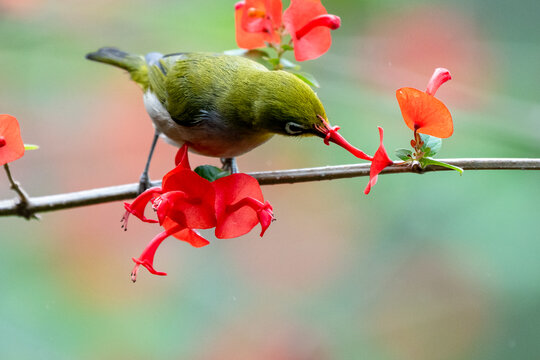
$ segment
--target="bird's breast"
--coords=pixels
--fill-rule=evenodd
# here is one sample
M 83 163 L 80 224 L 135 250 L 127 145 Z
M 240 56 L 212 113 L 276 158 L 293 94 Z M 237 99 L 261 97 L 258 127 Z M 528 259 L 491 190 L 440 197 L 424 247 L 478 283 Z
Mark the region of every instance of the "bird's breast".
M 272 137 L 271 133 L 242 128 L 233 128 L 224 121 L 212 120 L 201 121 L 200 124 L 193 126 L 183 126 L 178 124 L 174 121 L 169 113 L 153 92 L 147 90 L 143 97 L 145 107 L 155 126 L 162 134 L 167 142 L 179 147 L 187 143 L 193 151 L 206 156 L 217 157 L 235 157 L 243 154 L 267 141 Z

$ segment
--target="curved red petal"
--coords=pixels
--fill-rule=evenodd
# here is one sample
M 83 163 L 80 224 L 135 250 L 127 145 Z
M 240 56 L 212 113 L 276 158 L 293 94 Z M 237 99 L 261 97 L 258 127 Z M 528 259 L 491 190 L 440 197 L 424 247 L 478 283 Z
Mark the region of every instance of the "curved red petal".
M 260 236 L 262 237 L 271 224 L 274 219 L 273 210 L 271 205 L 267 202 L 264 205 L 264 207 L 260 209 L 257 213 L 259 222 L 261 225 L 261 231 Z
M 246 174 L 234 174 L 216 180 L 212 183 L 214 187 L 216 195 L 215 207 L 217 223 L 215 232 L 216 236 L 220 239 L 237 237 L 245 234 L 259 223 L 257 211 L 248 206 L 243 206 L 233 212 L 227 211 L 227 207 L 236 203 L 246 198 L 251 198 L 262 203 L 264 200 L 260 186 L 256 179 Z
M 175 157 L 175 164 L 177 167 L 179 166 L 184 169 L 191 169 L 188 157 L 188 145 L 184 144 L 178 151 Z
M 380 143 L 379 147 L 374 156 L 370 169 L 370 179 L 366 188 L 364 192 L 366 195 L 369 194 L 371 187 L 375 185 L 377 181 L 379 173 L 385 168 L 393 164 L 393 161 L 389 158 L 386 150 L 383 144 L 384 131 L 382 127 L 378 127 L 380 139 Z
M 0 147 L 0 166 L 18 159 L 24 155 L 25 150 L 23 141 L 21 137 L 19 124 L 16 118 L 7 114 L 2 114 L 0 117 L 0 136 L 2 136 L 5 142 L 4 146 Z
M 330 28 L 323 26 L 317 26 L 305 34 L 301 33 L 301 37 L 297 38 L 297 32 L 306 26 L 309 22 L 322 15 L 328 14 L 326 10 L 319 0 L 291 0 L 291 5 L 287 8 L 283 14 L 283 23 L 291 36 L 294 44 L 295 59 L 298 61 L 304 61 L 313 59 L 318 57 L 325 53 L 331 46 L 331 37 Z
M 159 272 L 155 270 L 153 265 L 155 254 L 158 248 L 165 239 L 171 235 L 181 230 L 181 226 L 176 224 L 165 231 L 162 232 L 153 238 L 143 251 L 139 257 L 140 258 L 131 258 L 137 264 L 134 268 L 131 275 L 133 281 L 135 282 L 138 270 L 138 265 L 142 265 L 148 269 L 152 274 L 159 275 L 163 276 L 168 274 L 163 272 Z
M 422 91 L 412 88 L 401 88 L 396 91 L 396 97 L 400 107 L 402 115 L 407 126 L 412 130 L 421 133 L 441 138 L 449 138 L 453 133 L 453 123 L 451 115 L 446 106 L 438 99 Z
M 448 81 L 452 78 L 450 73 L 448 69 L 444 68 L 436 68 L 432 76 L 429 81 L 426 89 L 426 93 L 430 95 L 434 96 L 439 87 L 443 84 Z
M 198 248 L 203 247 L 209 244 L 209 241 L 207 240 L 199 234 L 194 229 L 185 228 L 172 234 L 172 236 L 178 239 L 189 243 L 194 247 Z M 167 217 L 162 225 L 166 229 L 171 229 L 178 224 L 171 219 Z
M 132 214 L 144 222 L 154 223 L 158 221 L 146 218 L 144 214 L 145 210 L 147 204 L 152 201 L 152 199 L 162 194 L 162 189 L 159 187 L 155 187 L 146 190 L 142 193 L 131 203 L 124 203 L 124 207 L 126 211 Z
M 171 191 L 183 191 L 189 195 L 196 194 L 203 194 L 210 189 L 212 189 L 211 183 L 194 172 L 194 171 L 182 168 L 179 166 L 165 175 L 162 180 L 162 187 L 164 193 Z

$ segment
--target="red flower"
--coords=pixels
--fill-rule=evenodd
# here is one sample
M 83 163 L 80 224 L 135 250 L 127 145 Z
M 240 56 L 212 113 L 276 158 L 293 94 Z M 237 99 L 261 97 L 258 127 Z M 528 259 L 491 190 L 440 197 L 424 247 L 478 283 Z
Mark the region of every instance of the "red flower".
M 383 144 L 383 136 L 384 132 L 382 127 L 378 127 L 380 138 L 380 143 L 379 147 L 374 156 L 370 169 L 370 179 L 366 188 L 364 192 L 367 195 L 370 191 L 372 186 L 376 184 L 378 178 L 378 174 L 385 168 L 393 164 L 393 162 L 388 156 Z
M 318 132 L 321 137 L 324 137 L 324 142 L 327 146 L 331 141 L 345 149 L 358 158 L 370 161 L 374 159 L 359 149 L 350 144 L 338 131 L 341 128 L 338 126 L 331 126 L 326 119 L 319 115 L 318 117 L 321 121 L 321 125 L 316 125 L 315 128 Z
M 413 88 L 401 88 L 396 91 L 396 96 L 405 122 L 410 129 L 417 132 L 441 138 L 446 138 L 451 136 L 453 132 L 453 124 L 451 115 L 448 109 L 441 101 L 434 97 L 436 90 L 445 82 L 452 78 L 448 70 L 443 68 L 437 68 L 429 81 L 426 92 L 421 91 Z
M 211 183 L 190 169 L 187 153 L 187 148 L 185 144 L 178 152 L 175 159 L 177 166 L 163 177 L 162 186 L 149 189 L 138 196 L 131 204 L 125 203 L 126 214 L 123 219 L 125 228 L 130 214 L 134 215 L 145 222 L 158 222 L 165 230 L 154 238 L 147 246 L 139 258 L 132 258 L 136 264 L 132 272 L 132 281 L 136 281 L 136 276 L 141 265 L 145 267 L 153 274 L 162 275 L 167 274 L 155 270 L 153 263 L 156 250 L 167 237 L 172 236 L 189 243 L 195 247 L 201 247 L 210 244 L 194 229 L 204 229 L 216 226 L 216 237 L 221 238 L 228 238 L 240 236 L 248 232 L 259 222 L 262 227 L 261 237 L 273 219 L 272 206 L 264 201 L 260 187 L 256 179 L 245 174 L 235 174 L 221 178 Z M 151 203 L 153 208 L 157 212 L 158 221 L 146 218 L 144 213 L 147 203 Z
M 260 236 L 262 236 L 272 222 L 273 218 L 272 206 L 264 200 L 260 186 L 256 179 L 246 174 L 238 173 L 218 179 L 212 183 L 215 189 L 216 199 L 215 207 L 217 222 L 215 233 L 217 237 L 222 239 L 238 237 L 247 233 L 260 222 L 262 229 Z
M 335 15 L 329 15 L 324 7 L 319 0 L 291 0 L 290 6 L 283 14 L 283 22 L 293 41 L 295 57 L 297 61 L 302 61 L 314 59 L 325 53 L 331 47 L 331 36 L 330 31 L 339 28 L 341 24 L 341 19 Z
M 20 133 L 20 128 L 17 119 L 10 115 L 5 114 L 0 116 L 0 165 L 3 165 L 18 159 L 23 156 L 25 149 Z
M 280 0 L 247 0 L 236 3 L 235 8 L 236 42 L 240 48 L 251 49 L 265 46 L 265 42 L 279 44 L 281 40 L 279 30 L 282 24 L 281 17 L 282 4 Z

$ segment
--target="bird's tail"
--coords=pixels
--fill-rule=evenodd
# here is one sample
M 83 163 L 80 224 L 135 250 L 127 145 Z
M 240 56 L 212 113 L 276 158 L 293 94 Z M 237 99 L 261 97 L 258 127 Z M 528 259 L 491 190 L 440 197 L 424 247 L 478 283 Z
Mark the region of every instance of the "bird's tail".
M 127 70 L 131 76 L 132 80 L 139 84 L 145 91 L 149 84 L 148 77 L 148 68 L 144 57 L 140 55 L 130 54 L 115 48 L 109 47 L 103 47 L 96 51 L 86 55 L 86 59 L 108 64 Z

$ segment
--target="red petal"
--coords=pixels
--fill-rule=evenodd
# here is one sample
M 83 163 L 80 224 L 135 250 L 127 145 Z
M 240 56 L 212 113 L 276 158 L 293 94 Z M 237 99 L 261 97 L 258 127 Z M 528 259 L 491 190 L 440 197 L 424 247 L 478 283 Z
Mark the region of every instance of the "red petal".
M 204 194 L 207 190 L 212 189 L 211 183 L 207 180 L 203 178 L 193 171 L 182 168 L 180 165 L 165 175 L 162 180 L 162 184 L 163 192 L 176 191 L 185 191 L 188 195 L 199 194 Z
M 160 196 L 157 208 L 158 216 L 162 224 L 165 218 L 169 218 L 185 227 L 191 228 L 204 229 L 214 227 L 216 223 L 214 204 L 214 196 L 206 196 L 201 199 L 200 194 L 186 193 L 182 191 L 172 191 Z M 213 195 L 213 189 L 210 187 L 209 195 Z
M 182 212 L 186 219 L 186 226 L 192 228 L 197 228 L 201 229 L 215 226 L 215 213 L 214 208 L 215 198 L 215 194 L 213 186 L 210 182 L 197 174 L 193 171 L 177 167 L 166 175 L 163 179 L 162 187 L 166 192 L 177 191 L 184 192 L 187 196 L 187 200 L 176 203 L 174 206 L 174 211 Z
M 188 155 L 188 145 L 184 144 L 178 151 L 175 157 L 175 165 L 185 169 L 191 169 L 189 162 Z
M 214 187 L 216 195 L 215 207 L 217 222 L 215 233 L 217 238 L 231 238 L 243 235 L 250 231 L 259 221 L 257 211 L 248 206 L 244 206 L 232 212 L 227 211 L 227 207 L 236 203 L 246 198 L 251 198 L 262 203 L 264 200 L 260 186 L 256 179 L 246 174 L 239 173 L 231 175 L 218 179 L 212 183 Z
M 257 213 L 259 222 L 261 225 L 261 231 L 260 236 L 262 237 L 274 219 L 272 206 L 267 202 L 266 202 L 263 207 Z
M 146 247 L 141 254 L 139 258 L 134 258 L 132 259 L 136 264 L 131 274 L 133 283 L 135 282 L 138 271 L 139 265 L 143 265 L 145 267 L 153 274 L 163 276 L 168 274 L 156 271 L 153 264 L 156 251 L 163 241 L 169 236 L 181 230 L 181 227 L 176 224 L 169 229 L 159 234 L 151 240 L 151 241 Z
M 401 88 L 396 91 L 396 96 L 405 122 L 411 130 L 415 130 L 421 133 L 441 138 L 446 138 L 451 136 L 453 132 L 453 124 L 450 112 L 442 102 L 431 95 L 413 88 Z
M 329 24 L 315 27 L 304 35 L 305 30 L 303 30 L 304 26 L 322 15 L 326 15 L 327 11 L 319 0 L 291 0 L 291 5 L 287 8 L 283 14 L 283 22 L 287 30 L 291 35 L 294 45 L 294 50 L 296 61 L 303 61 L 313 59 L 318 57 L 325 53 L 331 46 L 331 37 Z M 336 22 L 334 21 L 331 26 L 335 27 Z M 332 16 L 334 20 L 340 18 Z M 300 34 L 297 33 L 302 30 Z
M 4 139 L 5 143 L 4 146 L 0 147 L 0 166 L 18 159 L 23 156 L 25 151 L 23 142 L 20 133 L 20 128 L 17 119 L 10 115 L 5 114 L 0 116 L 0 134 Z
M 443 68 L 436 68 L 433 74 L 428 83 L 426 91 L 427 94 L 434 96 L 439 87 L 446 82 L 450 80 L 451 80 L 451 75 L 450 73 L 447 69 Z
M 171 235 L 180 240 L 185 241 L 192 245 L 192 246 L 197 248 L 205 246 L 209 244 L 209 241 L 204 238 L 198 234 L 194 229 L 185 228 Z M 164 229 L 171 229 L 178 224 L 171 219 L 167 218 L 163 224 Z
M 364 192 L 366 195 L 369 194 L 371 187 L 375 185 L 377 181 L 379 173 L 385 168 L 393 164 L 393 162 L 388 156 L 383 144 L 383 139 L 384 131 L 382 127 L 378 127 L 380 138 L 380 143 L 379 147 L 374 156 L 370 169 L 370 179 L 366 188 Z
M 146 205 L 150 202 L 156 197 L 162 194 L 162 189 L 159 187 L 155 187 L 147 190 L 140 194 L 131 204 L 127 203 L 124 203 L 124 207 L 126 211 L 132 214 L 144 222 L 154 223 L 158 222 L 155 220 L 149 219 L 145 217 L 144 213 L 145 211 Z

